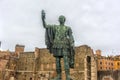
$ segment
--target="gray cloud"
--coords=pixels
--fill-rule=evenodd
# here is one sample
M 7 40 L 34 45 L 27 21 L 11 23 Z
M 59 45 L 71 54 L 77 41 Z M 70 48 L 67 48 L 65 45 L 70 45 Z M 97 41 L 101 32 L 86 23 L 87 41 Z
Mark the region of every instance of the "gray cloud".
M 73 34 L 75 38 L 75 45 L 78 46 L 84 44 L 86 44 L 90 46 L 95 50 L 97 49 L 101 49 L 102 50 L 104 55 L 108 54 L 109 55 L 113 54 L 114 51 L 117 55 L 120 51 L 119 44 L 120 39 L 119 35 L 120 33 L 119 28 L 120 22 L 120 17 L 119 0 L 108 0 L 110 1 L 104 0 L 34 0 L 36 1 L 30 0 L 1 0 L 0 3 L 0 38 L 2 42 L 2 49 L 7 49 L 14 50 L 15 43 L 16 44 L 22 44 L 26 45 L 26 50 L 34 50 L 34 47 L 45 47 L 44 40 L 44 36 L 45 30 L 43 29 L 40 17 L 40 11 L 45 8 L 46 14 L 46 20 L 48 24 L 58 24 L 58 16 L 62 14 L 66 16 L 67 20 L 66 25 L 70 25 L 73 30 Z

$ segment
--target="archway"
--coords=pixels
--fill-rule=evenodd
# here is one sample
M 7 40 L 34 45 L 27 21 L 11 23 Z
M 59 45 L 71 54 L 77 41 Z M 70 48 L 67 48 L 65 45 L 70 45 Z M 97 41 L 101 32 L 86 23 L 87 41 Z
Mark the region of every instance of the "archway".
M 112 80 L 114 79 L 110 76 L 104 76 L 102 80 Z

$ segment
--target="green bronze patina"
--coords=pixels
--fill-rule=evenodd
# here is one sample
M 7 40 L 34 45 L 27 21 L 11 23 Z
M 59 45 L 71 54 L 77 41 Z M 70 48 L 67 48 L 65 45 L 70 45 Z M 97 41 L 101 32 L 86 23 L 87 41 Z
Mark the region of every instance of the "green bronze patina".
M 71 80 L 70 75 L 69 69 L 72 68 L 74 68 L 74 53 L 75 55 L 74 48 L 74 40 L 72 35 L 72 31 L 70 27 L 64 25 L 66 19 L 63 15 L 59 16 L 59 19 L 60 25 L 47 25 L 45 21 L 45 13 L 43 9 L 41 13 L 41 14 L 43 25 L 43 26 L 46 30 L 45 38 L 45 42 L 47 46 L 48 50 L 49 48 L 50 54 L 51 52 L 56 59 L 56 67 L 57 77 L 54 79 L 52 80 L 62 80 L 61 77 L 61 65 L 60 61 L 62 57 L 64 60 L 64 65 L 66 76 L 66 80 Z

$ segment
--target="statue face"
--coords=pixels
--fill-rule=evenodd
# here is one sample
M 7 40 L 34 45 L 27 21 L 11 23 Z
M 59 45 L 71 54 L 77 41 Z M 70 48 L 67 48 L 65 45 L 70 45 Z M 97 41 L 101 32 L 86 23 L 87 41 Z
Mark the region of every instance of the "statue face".
M 59 21 L 62 25 L 63 24 L 65 23 L 65 17 L 61 15 L 60 17 L 59 15 Z

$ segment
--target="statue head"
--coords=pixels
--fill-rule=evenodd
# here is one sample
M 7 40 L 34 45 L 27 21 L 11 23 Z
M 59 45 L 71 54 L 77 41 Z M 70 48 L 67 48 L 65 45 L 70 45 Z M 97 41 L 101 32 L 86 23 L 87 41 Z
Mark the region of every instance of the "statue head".
M 59 20 L 60 24 L 64 24 L 66 19 L 65 16 L 61 15 L 60 17 L 59 15 Z

